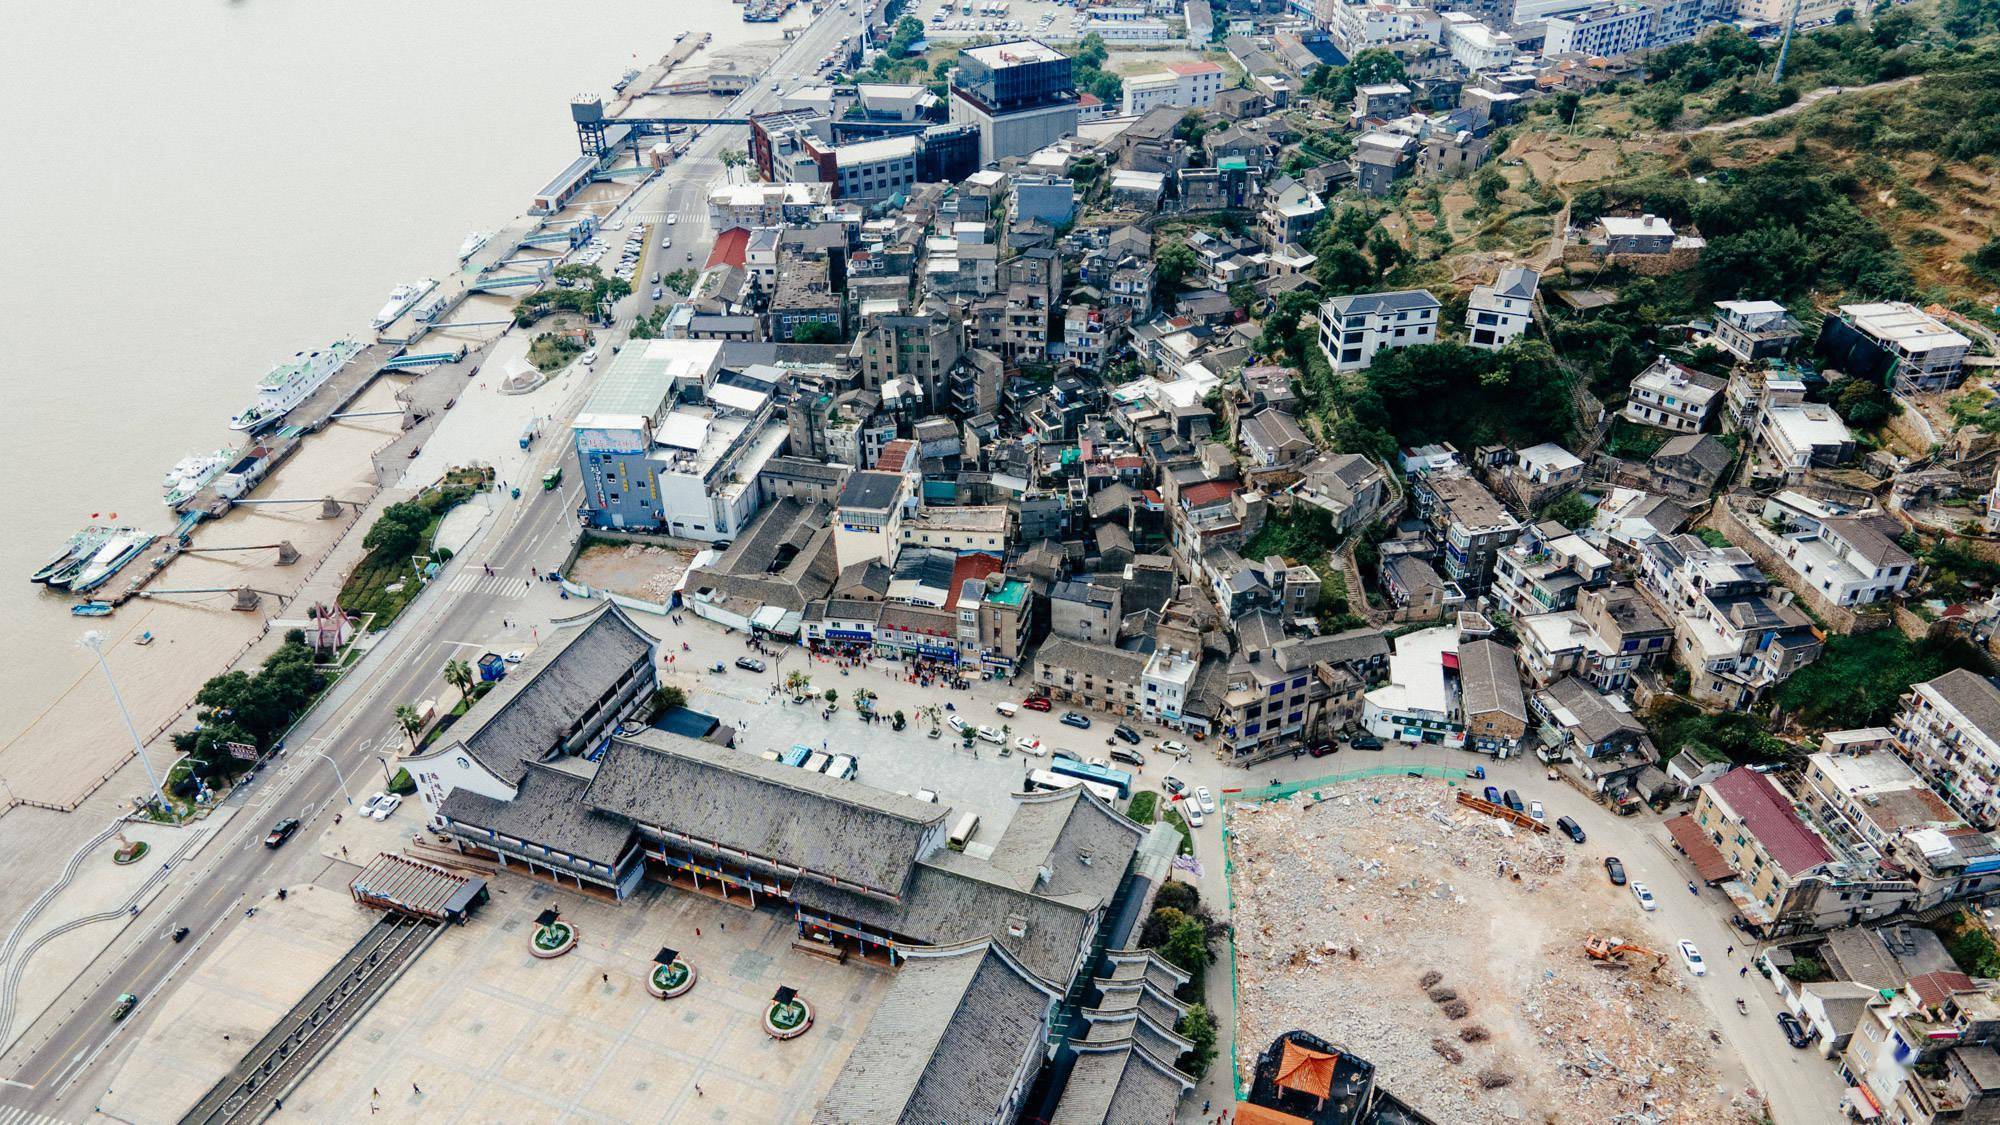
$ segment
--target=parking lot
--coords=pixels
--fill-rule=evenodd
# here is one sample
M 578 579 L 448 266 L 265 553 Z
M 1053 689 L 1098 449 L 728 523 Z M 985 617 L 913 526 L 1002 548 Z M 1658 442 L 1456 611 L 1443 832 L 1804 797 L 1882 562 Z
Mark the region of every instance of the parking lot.
M 1027 37 L 1051 41 L 1071 41 L 1081 37 L 1079 9 L 1058 0 L 971 0 L 969 7 L 965 0 L 920 0 L 909 13 L 925 21 L 927 39 L 943 42 L 988 38 Z

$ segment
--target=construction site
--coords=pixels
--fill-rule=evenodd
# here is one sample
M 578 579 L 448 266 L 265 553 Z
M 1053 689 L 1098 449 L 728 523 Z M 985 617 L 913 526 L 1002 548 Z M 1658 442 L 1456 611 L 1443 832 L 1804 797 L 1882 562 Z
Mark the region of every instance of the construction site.
M 1585 852 L 1523 816 L 1478 800 L 1432 778 L 1381 778 L 1306 791 L 1284 800 L 1231 805 L 1229 810 L 1240 1073 L 1252 1073 L 1258 1051 L 1288 1030 L 1301 1029 L 1372 1062 L 1381 1082 L 1433 1120 L 1454 1122 L 1583 1121 L 1663 1125 L 1670 1122 L 1754 1122 L 1764 1117 L 1677 961 L 1665 956 L 1673 947 Z

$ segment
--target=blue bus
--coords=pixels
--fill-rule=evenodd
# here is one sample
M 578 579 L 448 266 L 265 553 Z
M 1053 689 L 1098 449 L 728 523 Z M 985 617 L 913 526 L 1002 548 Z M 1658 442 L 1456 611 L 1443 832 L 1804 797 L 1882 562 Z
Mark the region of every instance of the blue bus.
M 1056 758 L 1050 766 L 1051 772 L 1083 781 L 1105 785 L 1113 788 L 1121 799 L 1129 799 L 1132 791 L 1133 776 L 1126 771 L 1084 763 L 1065 758 Z

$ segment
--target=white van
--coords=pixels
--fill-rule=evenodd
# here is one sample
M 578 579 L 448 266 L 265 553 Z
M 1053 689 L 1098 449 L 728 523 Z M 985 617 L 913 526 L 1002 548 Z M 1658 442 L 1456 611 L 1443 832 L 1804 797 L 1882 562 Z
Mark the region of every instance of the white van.
M 948 847 L 957 851 L 963 851 L 968 843 L 976 836 L 980 823 L 979 815 L 972 813 L 965 813 L 954 825 L 948 838 Z
M 1017 715 L 1019 709 L 1017 704 L 1009 701 L 1003 701 L 995 704 L 995 710 L 1001 715 L 1011 719 Z
M 856 759 L 850 755 L 844 754 L 839 754 L 833 756 L 825 771 L 827 775 L 845 779 L 853 779 L 858 774 L 858 765 Z
M 801 767 L 810 772 L 819 773 L 825 773 L 832 760 L 832 756 L 823 752 L 812 752 Z

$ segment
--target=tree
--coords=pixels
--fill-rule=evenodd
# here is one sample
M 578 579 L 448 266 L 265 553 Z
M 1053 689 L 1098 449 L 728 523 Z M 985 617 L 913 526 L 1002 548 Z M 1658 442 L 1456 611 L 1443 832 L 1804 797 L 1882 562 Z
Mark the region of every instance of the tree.
M 1172 908 L 1180 910 L 1191 915 L 1199 909 L 1200 895 L 1198 890 L 1193 884 L 1177 879 L 1169 879 L 1161 885 L 1155 897 L 1155 908 Z
M 1580 494 L 1572 492 L 1545 506 L 1540 514 L 1540 518 L 1555 521 L 1572 530 L 1586 526 L 1594 520 L 1596 507 Z
M 837 703 L 839 695 L 837 689 L 829 688 L 823 692 L 823 698 L 827 704 L 832 705 Z
M 1255 286 L 1248 282 L 1241 282 L 1228 288 L 1227 294 L 1233 307 L 1240 313 L 1248 315 L 1257 303 L 1258 295 Z
M 364 547 L 385 557 L 393 558 L 415 554 L 423 545 L 424 534 L 430 523 L 430 512 L 416 502 L 404 501 L 388 505 L 363 537 Z
M 731 149 L 725 149 L 720 156 L 721 163 L 728 169 L 739 167 L 747 162 L 747 157 L 744 152 Z
M 1408 259 L 1408 251 L 1383 227 L 1376 227 L 1370 233 L 1367 246 L 1369 256 L 1374 263 L 1377 281 Z
M 1155 267 L 1156 287 L 1163 303 L 1169 301 L 1180 293 L 1187 278 L 1199 268 L 1199 260 L 1193 250 L 1182 239 L 1174 239 L 1166 242 L 1156 250 L 1154 261 Z
M 802 671 L 795 669 L 787 673 L 784 680 L 784 687 L 786 691 L 796 697 L 803 697 L 809 689 L 811 679 L 810 675 Z
M 651 705 L 652 714 L 657 717 L 671 711 L 684 708 L 687 702 L 686 692 L 677 685 L 660 685 L 652 692 Z
M 886 50 L 890 58 L 901 58 L 909 54 L 911 46 L 924 38 L 925 30 L 922 21 L 910 16 L 904 16 L 897 21 Z
M 792 334 L 792 342 L 800 344 L 827 344 L 838 343 L 841 339 L 841 332 L 838 325 L 821 321 L 812 321 L 796 325 Z
M 1192 1047 L 1176 1061 L 1176 1068 L 1198 1080 L 1205 1076 L 1216 1055 L 1217 1032 L 1213 1018 L 1204 1002 L 1189 1005 L 1176 1027 L 1177 1033 L 1190 1042 Z
M 1347 66 L 1334 69 L 1322 86 L 1327 97 L 1336 103 L 1351 101 L 1358 86 L 1401 81 L 1406 75 L 1406 69 L 1400 57 L 1383 48 L 1370 48 L 1357 53 Z
M 1203 974 L 1211 959 L 1207 927 L 1196 917 L 1184 917 L 1169 932 L 1159 951 L 1164 960 L 1192 974 Z
M 1475 199 L 1481 208 L 1490 210 L 1498 206 L 1501 195 L 1508 186 L 1506 179 L 1497 169 L 1489 165 L 1481 171 L 1475 182 Z
M 1911 642 L 1900 630 L 1891 628 L 1860 634 L 1831 636 L 1820 659 L 1798 670 L 1780 686 L 1776 698 L 1779 707 L 1802 723 L 1816 729 L 1849 729 L 1886 724 L 1898 708 L 1901 695 L 1914 683 L 1933 679 L 1957 668 L 1980 668 L 1977 654 L 1961 643 L 1927 640 Z
M 447 683 L 460 690 L 463 703 L 470 705 L 472 698 L 472 690 L 476 680 L 471 667 L 464 660 L 454 659 L 447 662 L 443 670 L 443 676 Z
M 414 752 L 418 749 L 417 736 L 424 726 L 424 719 L 414 706 L 407 704 L 398 704 L 394 710 L 394 720 L 410 741 L 411 751 Z

